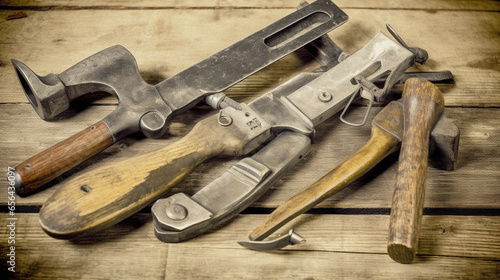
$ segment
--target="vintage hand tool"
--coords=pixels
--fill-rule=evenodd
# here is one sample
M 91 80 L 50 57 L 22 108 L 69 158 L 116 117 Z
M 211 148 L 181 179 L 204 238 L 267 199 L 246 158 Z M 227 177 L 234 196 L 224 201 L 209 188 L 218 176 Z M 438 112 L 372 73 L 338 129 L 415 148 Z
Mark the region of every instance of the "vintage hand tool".
M 426 174 L 427 169 L 429 138 L 431 130 L 444 109 L 444 99 L 438 88 L 426 80 L 410 79 L 405 83 L 403 95 L 404 129 L 393 197 L 392 202 L 387 250 L 390 257 L 400 263 L 410 263 L 416 254 L 418 247 L 419 236 L 423 211 Z
M 243 159 L 228 170 L 215 180 L 200 190 L 190 198 L 181 192 L 169 197 L 156 201 L 152 208 L 156 236 L 163 242 L 180 242 L 197 236 L 208 230 L 216 228 L 235 216 L 251 204 L 270 188 L 279 177 L 297 163 L 299 159 L 310 150 L 310 138 L 306 136 L 299 138 L 296 133 L 284 131 L 273 140 L 251 157 Z M 320 55 L 316 58 L 323 66 L 308 74 L 300 75 L 273 91 L 274 96 L 286 96 L 292 92 L 306 85 L 314 79 L 318 83 L 323 72 L 333 67 L 335 62 L 348 56 L 347 52 L 340 51 L 333 41 L 324 35 L 321 43 L 315 44 L 316 49 L 311 52 Z M 442 72 L 424 72 L 394 73 L 392 78 L 400 76 L 398 83 L 402 83 L 410 77 L 427 77 L 436 82 L 447 83 L 453 81 L 453 77 L 449 71 Z M 274 246 L 292 241 L 297 242 L 301 239 L 296 233 L 292 232 L 287 236 L 272 242 Z M 424 62 L 428 55 L 423 50 L 414 47 L 415 59 Z M 387 26 L 391 33 L 401 42 L 403 42 L 391 27 Z M 385 88 L 382 96 L 386 94 L 389 88 Z M 347 106 L 344 99 L 342 106 Z M 365 78 L 356 77 L 361 81 Z M 353 94 L 351 98 L 359 97 Z M 367 113 L 362 123 L 366 120 Z M 341 110 L 340 106 L 335 110 Z M 369 87 L 368 83 L 364 84 Z
M 394 101 L 388 104 L 372 121 L 371 136 L 368 142 L 359 150 L 316 182 L 305 188 L 280 206 L 255 228 L 249 236 L 250 241 L 239 241 L 240 245 L 256 250 L 272 250 L 303 241 L 301 237 L 292 231 L 276 240 L 272 240 L 263 242 L 262 240 L 293 219 L 350 184 L 371 169 L 388 155 L 399 149 L 401 141 L 405 142 L 406 137 L 413 137 L 408 142 L 423 142 L 427 146 L 414 145 L 415 151 L 424 152 L 422 156 L 414 154 L 409 156 L 400 157 L 399 167 L 405 169 L 410 165 L 418 163 L 422 167 L 422 161 L 427 160 L 425 150 L 429 150 L 429 133 L 434 124 L 434 120 L 439 117 L 438 124 L 433 128 L 432 139 L 433 147 L 439 147 L 434 155 L 438 157 L 449 157 L 445 160 L 441 160 L 439 167 L 450 171 L 455 168 L 458 152 L 459 132 L 457 127 L 441 114 L 444 108 L 444 99 L 438 88 L 426 80 L 416 78 L 412 78 L 406 81 L 403 92 L 402 101 Z M 390 239 L 389 246 L 399 257 L 399 252 L 404 250 L 400 243 L 407 242 L 409 235 L 419 234 L 415 225 L 417 218 L 411 224 L 407 223 L 408 219 L 401 214 L 391 225 L 391 232 L 397 228 L 397 232 Z M 399 213 L 410 208 L 421 215 L 423 211 L 417 211 L 413 201 L 404 200 L 397 197 Z M 425 174 L 418 173 L 419 181 L 425 180 Z M 404 193 L 410 196 L 407 192 L 398 189 L 398 194 Z M 405 181 L 401 179 L 397 185 L 402 186 Z M 423 189 L 418 196 L 423 198 Z M 426 143 L 423 138 L 427 139 Z
M 208 103 L 219 109 L 224 96 L 222 91 L 268 65 L 316 39 L 347 21 L 348 16 L 331 1 L 320 0 L 302 8 L 263 29 L 155 86 L 147 84 L 140 75 L 134 58 L 123 46 L 113 46 L 87 58 L 60 74 L 49 74 L 43 77 L 38 76 L 24 64 L 16 60 L 12 60 L 23 88 L 30 102 L 42 119 L 51 119 L 68 108 L 70 101 L 80 96 L 91 92 L 102 91 L 115 95 L 119 101 L 118 107 L 104 119 L 75 135 L 36 155 L 16 166 L 16 192 L 21 195 L 27 194 L 50 181 L 126 136 L 139 131 L 152 138 L 160 137 L 167 131 L 170 120 L 206 98 Z
M 234 156 L 248 154 L 282 133 L 287 132 L 294 138 L 312 137 L 314 127 L 346 106 L 354 94 L 372 99 L 382 99 L 403 74 L 415 62 L 415 54 L 393 41 L 380 32 L 367 45 L 338 64 L 325 73 L 304 74 L 311 82 L 299 87 L 292 81 L 285 85 L 286 91 L 271 92 L 255 100 L 248 105 L 243 103 L 233 107 L 227 106 L 216 115 L 200 121 L 183 139 L 163 149 L 95 169 L 70 180 L 50 197 L 40 211 L 40 222 L 43 229 L 49 234 L 58 238 L 73 238 L 79 235 L 99 230 L 114 224 L 143 208 L 161 196 L 172 186 L 177 183 L 194 167 L 208 158 L 221 155 Z M 270 167 L 250 161 L 239 168 L 246 181 L 259 181 L 265 179 Z M 175 219 L 180 219 L 184 216 L 182 208 L 173 206 L 170 210 Z M 373 82 L 381 79 L 385 81 L 383 88 L 376 87 Z M 295 141 L 305 146 L 310 141 Z

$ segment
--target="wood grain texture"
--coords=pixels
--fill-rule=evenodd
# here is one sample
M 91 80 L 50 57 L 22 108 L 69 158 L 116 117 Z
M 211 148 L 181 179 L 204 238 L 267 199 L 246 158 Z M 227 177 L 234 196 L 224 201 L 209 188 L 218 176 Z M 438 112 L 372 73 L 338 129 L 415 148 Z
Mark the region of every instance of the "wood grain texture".
M 303 215 L 291 225 L 307 239 L 306 243 L 277 252 L 256 252 L 241 247 L 235 242 L 246 237 L 249 231 L 262 220 L 262 215 L 242 215 L 222 228 L 184 243 L 168 244 L 159 241 L 154 238 L 152 217 L 148 214 L 139 214 L 132 216 L 129 222 L 123 222 L 95 235 L 72 242 L 54 239 L 46 235 L 37 224 L 37 214 L 18 214 L 18 224 L 16 248 L 17 266 L 16 279 L 109 279 L 119 275 L 121 279 L 136 279 L 141 276 L 150 279 L 254 279 L 259 276 L 268 279 L 294 278 L 299 279 L 342 279 L 365 278 L 390 279 L 399 278 L 412 279 L 443 278 L 496 279 L 500 274 L 498 263 L 500 254 L 499 220 L 488 217 L 466 216 L 424 216 L 419 253 L 412 265 L 401 265 L 391 260 L 386 253 L 388 215 Z M 6 257 L 4 253 L 0 257 L 0 275 L 6 275 Z M 9 233 L 5 225 L 0 231 L 2 237 Z M 6 220 L 7 214 L 0 214 L 0 220 Z M 6 250 L 5 243 L 1 243 L 2 253 Z
M 244 144 L 242 134 L 233 126 L 225 127 L 218 124 L 218 115 L 214 115 L 197 123 L 190 133 L 177 142 L 158 150 L 104 166 L 90 171 L 70 180 L 45 202 L 40 212 L 40 222 L 43 229 L 52 236 L 58 238 L 73 238 L 100 230 L 115 224 L 145 207 L 160 197 L 171 187 L 179 182 L 196 166 L 205 160 L 218 155 L 238 155 L 243 153 Z
M 431 166 L 427 170 L 426 207 L 433 208 L 500 209 L 498 197 L 498 182 L 500 182 L 500 150 L 497 145 L 500 141 L 500 110 L 493 108 L 452 108 L 448 107 L 445 114 L 461 129 L 460 151 L 457 170 L 452 172 L 437 169 Z M 0 166 L 14 166 L 21 160 L 25 159 L 78 132 L 114 110 L 115 106 L 93 106 L 73 112 L 66 118 L 52 122 L 42 121 L 29 104 L 0 105 L 0 124 L 4 128 L 0 140 L 4 154 L 0 159 Z M 255 202 L 253 206 L 274 208 L 306 186 L 311 184 L 352 154 L 368 140 L 370 131 L 365 128 L 354 129 L 341 123 L 336 115 L 318 127 L 311 152 L 289 172 L 284 175 L 267 193 Z M 65 182 L 83 172 L 145 153 L 163 148 L 179 140 L 192 129 L 194 124 L 209 113 L 205 110 L 195 110 L 173 119 L 167 139 L 148 139 L 141 135 L 133 135 L 121 140 L 76 168 L 67 172 L 36 193 L 18 200 L 19 205 L 41 205 Z M 337 194 L 323 201 L 318 207 L 323 208 L 390 208 L 397 165 L 397 155 L 391 155 L 373 170 Z M 238 161 L 239 159 L 215 158 L 198 166 L 181 184 L 172 188 L 170 194 L 182 191 L 191 195 L 212 181 Z M 362 118 L 365 108 L 360 107 L 352 109 L 353 117 Z M 6 193 L 0 191 L 0 201 L 7 202 Z M 372 114 L 377 114 L 381 108 L 374 108 Z M 7 185 L 6 178 L 2 176 L 0 181 Z M 19 123 L 21 116 L 25 120 Z
M 143 214 L 132 217 L 129 222 L 116 225 L 112 230 L 96 235 L 92 238 L 70 242 L 49 237 L 38 225 L 38 214 L 16 214 L 17 220 L 15 251 L 16 255 L 16 273 L 7 272 L 6 254 L 7 244 L 2 242 L 0 248 L 2 252 L 0 268 L 0 279 L 100 279 L 113 278 L 117 275 L 121 275 L 125 279 L 135 279 L 143 277 L 149 279 L 164 279 L 166 263 L 168 259 L 168 246 L 157 246 L 160 244 L 151 241 L 155 239 L 154 234 L 148 223 L 152 221 L 151 216 Z M 0 235 L 4 236 L 9 234 L 3 226 Z M 0 214 L 2 220 L 6 220 L 6 214 Z
M 16 171 L 22 182 L 16 190 L 19 195 L 25 195 L 37 189 L 41 186 L 58 177 L 73 167 L 77 165 L 108 147 L 114 143 L 113 138 L 106 125 L 100 121 L 92 126 L 41 152 L 33 156 L 16 166 Z
M 403 127 L 403 117 L 402 106 L 397 102 L 392 102 L 384 108 L 384 110 L 378 114 L 372 125 L 371 136 L 366 144 L 339 165 L 334 168 L 318 180 L 312 184 L 303 189 L 291 198 L 282 204 L 263 220 L 261 224 L 253 230 L 249 237 L 252 240 L 260 241 L 264 239 L 291 220 L 310 209 L 325 199 L 341 190 L 356 180 L 371 169 L 387 156 L 397 150 L 402 137 Z
M 356 51 L 387 23 L 391 24 L 409 45 L 426 49 L 430 56 L 428 63 L 410 70 L 452 70 L 457 84 L 440 87 L 446 99 L 446 114 L 462 130 L 457 170 L 450 172 L 428 167 L 425 200 L 426 213 L 423 217 L 418 254 L 410 265 L 396 264 L 387 254 L 388 215 L 375 215 L 390 209 L 398 155 L 390 155 L 372 170 L 336 194 L 317 205 L 313 211 L 330 214 L 304 214 L 288 224 L 308 239 L 306 243 L 279 252 L 261 253 L 243 249 L 235 241 L 245 239 L 264 215 L 243 214 L 223 227 L 185 243 L 165 244 L 155 239 L 150 213 L 136 214 L 108 229 L 73 242 L 51 238 L 40 228 L 37 211 L 45 201 L 65 183 L 83 172 L 163 148 L 179 140 L 190 131 L 194 123 L 208 116 L 210 112 L 198 107 L 173 120 L 166 139 L 148 139 L 140 134 L 131 135 L 54 180 L 31 196 L 16 199 L 16 274 L 7 274 L 8 230 L 5 223 L 0 228 L 0 278 L 43 279 L 136 279 L 140 277 L 151 279 L 309 279 L 365 279 L 500 279 L 499 259 L 500 245 L 498 210 L 500 206 L 500 100 L 499 89 L 500 1 L 381 0 L 334 0 L 351 17 L 347 23 L 328 35 L 349 52 Z M 51 122 L 42 121 L 29 105 L 10 62 L 14 58 L 24 62 L 39 74 L 58 73 L 91 54 L 115 44 L 122 44 L 136 57 L 141 74 L 151 85 L 164 80 L 295 10 L 300 1 L 277 0 L 237 1 L 118 0 L 67 1 L 63 0 L 35 1 L 5 0 L 0 5 L 0 167 L 7 169 L 92 125 L 113 111 L 118 103 L 114 98 L 99 94 L 90 94 L 72 103 L 70 110 Z M 362 146 L 370 136 L 369 127 L 353 128 L 342 124 L 336 115 L 318 127 L 311 152 L 251 207 L 258 212 L 271 210 L 339 164 Z M 228 89 L 225 93 L 239 101 L 249 102 L 300 72 L 314 69 L 319 65 L 302 49 Z M 213 158 L 199 165 L 166 195 L 182 192 L 192 195 L 240 159 Z M 365 106 L 352 109 L 353 117 L 362 118 Z M 7 191 L 0 191 L 0 206 L 8 205 Z M 25 12 L 27 17 L 11 20 L 6 17 L 20 11 Z M 399 99 L 402 87 L 398 86 L 390 96 Z M 6 176 L 0 176 L 0 186 L 7 186 Z M 6 221 L 5 207 L 0 220 Z M 382 109 L 374 108 L 371 117 Z
M 28 17 L 17 20 L 5 21 L 9 11 L 0 11 L 0 37 L 3 44 L 0 59 L 4 67 L 0 67 L 2 77 L 0 102 L 27 102 L 9 60 L 15 58 L 25 63 L 38 74 L 59 73 L 89 55 L 115 44 L 122 44 L 136 57 L 140 70 L 147 82 L 155 83 L 173 75 L 262 28 L 295 9 L 290 7 L 283 9 L 204 9 L 96 10 L 92 9 L 70 10 L 27 11 Z M 340 46 L 349 52 L 354 52 L 365 44 L 379 31 L 385 31 L 385 23 L 390 23 L 408 44 L 426 49 L 430 57 L 426 64 L 412 69 L 426 71 L 451 70 L 456 78 L 456 84 L 451 89 L 447 97 L 447 106 L 465 106 L 498 107 L 500 103 L 496 90 L 499 86 L 500 74 L 498 67 L 500 38 L 497 34 L 500 24 L 500 17 L 497 12 L 475 11 L 471 1 L 470 10 L 432 10 L 432 5 L 422 5 L 422 9 L 383 9 L 377 10 L 353 8 L 345 10 L 350 18 L 349 22 L 329 34 Z M 270 67 L 267 72 L 255 75 L 228 90 L 229 96 L 248 101 L 303 70 L 304 63 L 312 59 L 301 53 Z M 107 99 L 100 102 L 113 103 L 114 99 Z
M 231 8 L 264 9 L 277 8 L 294 9 L 298 5 L 295 1 L 283 0 L 273 0 L 275 1 L 262 0 L 252 1 L 251 4 L 244 0 L 234 0 L 228 1 L 212 0 L 208 1 L 186 0 L 181 2 L 174 0 L 161 1 L 155 0 L 145 0 L 139 1 L 129 0 L 107 1 L 99 0 L 72 2 L 69 3 L 64 0 L 38 1 L 32 0 L 28 1 L 10 0 L 3 0 L 2 5 L 6 7 L 25 7 L 28 9 L 41 9 L 45 8 L 58 9 L 76 9 L 80 8 L 95 9 L 162 9 L 185 9 L 204 8 L 208 9 L 219 8 Z M 438 10 L 487 10 L 496 11 L 500 9 L 500 5 L 495 1 L 485 1 L 461 0 L 450 2 L 435 0 L 398 1 L 388 0 L 372 0 L 368 1 L 364 0 L 340 0 L 335 2 L 340 8 L 357 8 L 386 9 L 389 7 L 392 9 L 415 9 Z
M 405 82 L 403 93 L 404 130 L 394 190 L 390 224 L 389 228 L 388 253 L 391 258 L 400 263 L 410 263 L 416 254 L 418 243 L 424 204 L 425 185 L 427 169 L 430 133 L 432 128 L 444 109 L 444 98 L 438 87 L 428 81 L 412 77 Z

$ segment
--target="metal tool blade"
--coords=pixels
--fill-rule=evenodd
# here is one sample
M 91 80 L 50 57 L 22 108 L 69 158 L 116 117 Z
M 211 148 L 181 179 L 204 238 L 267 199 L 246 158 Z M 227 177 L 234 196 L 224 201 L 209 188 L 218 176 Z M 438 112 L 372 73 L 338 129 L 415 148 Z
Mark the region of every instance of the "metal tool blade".
M 268 251 L 280 249 L 290 245 L 294 245 L 302 243 L 306 241 L 303 237 L 298 234 L 292 229 L 287 234 L 272 240 L 264 241 L 238 241 L 238 244 L 249 249 L 260 251 Z
M 193 66 L 166 80 L 156 86 L 162 96 L 174 111 L 181 110 L 188 104 L 199 102 L 204 96 L 220 92 L 284 56 L 314 40 L 346 22 L 349 17 L 331 1 L 319 0 L 301 8 L 296 11 L 227 48 L 215 54 Z M 176 94 L 172 95 L 173 90 Z

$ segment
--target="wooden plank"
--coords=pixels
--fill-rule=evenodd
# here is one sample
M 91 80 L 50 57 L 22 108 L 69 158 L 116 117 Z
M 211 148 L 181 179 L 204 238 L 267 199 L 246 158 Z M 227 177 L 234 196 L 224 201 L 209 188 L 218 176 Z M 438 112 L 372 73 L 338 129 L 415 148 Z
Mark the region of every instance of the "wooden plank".
M 386 254 L 386 247 L 389 217 L 384 216 L 303 215 L 280 232 L 285 233 L 288 228 L 294 227 L 308 240 L 303 244 L 287 248 L 280 252 L 269 252 L 241 251 L 232 240 L 241 240 L 263 219 L 259 216 L 246 215 L 240 217 L 224 228 L 185 243 L 170 245 L 167 269 L 173 278 L 188 273 L 193 279 L 253 279 L 262 277 L 268 279 L 296 278 L 301 279 L 325 279 L 348 278 L 360 279 L 374 277 L 382 279 L 399 279 L 458 278 L 495 278 L 500 272 L 497 264 L 498 256 L 498 219 L 479 217 L 424 216 L 419 253 L 414 263 L 410 265 L 402 265 L 394 262 Z M 187 256 L 193 255 L 194 259 L 187 257 L 170 259 L 177 254 Z M 481 229 L 470 224 L 481 223 Z
M 220 1 L 212 0 L 208 1 L 186 0 L 181 2 L 173 0 L 164 1 L 152 0 L 144 0 L 140 1 L 126 0 L 104 1 L 100 0 L 67 2 L 63 0 L 37 1 L 4 0 L 1 5 L 7 8 L 12 7 L 66 9 L 89 8 L 87 9 L 129 9 L 152 8 L 156 9 L 163 8 L 186 9 L 201 8 L 258 8 L 262 9 L 275 8 L 295 8 L 300 1 L 280 0 L 269 1 L 265 0 L 251 1 L 251 2 L 242 0 Z M 496 11 L 500 10 L 500 5 L 495 1 L 478 1 L 464 0 L 451 2 L 434 0 L 430 1 L 421 0 L 415 1 L 373 0 L 369 1 L 363 0 L 336 0 L 333 2 L 342 8 L 361 8 L 384 9 L 406 9 L 439 10 L 487 10 Z
M 10 61 L 11 58 L 22 60 L 37 73 L 44 75 L 50 72 L 58 73 L 90 55 L 115 44 L 122 44 L 133 53 L 136 58 L 143 77 L 149 82 L 155 84 L 204 59 L 288 14 L 291 11 L 284 11 L 259 13 L 252 11 L 239 11 L 235 13 L 227 11 L 168 11 L 161 11 L 78 11 L 31 12 L 26 20 L 4 21 L 0 26 L 0 41 L 2 45 L 0 75 L 5 76 L 5 83 L 0 84 L 0 103 L 9 102 L 27 102 Z M 269 72 L 248 79 L 245 84 L 235 88 L 236 94 L 241 91 L 248 95 L 259 94 L 263 88 L 275 87 L 278 83 L 293 77 L 297 72 L 307 70 L 303 66 L 303 56 L 293 56 L 273 66 Z M 73 22 L 75 17 L 79 19 L 72 28 L 65 28 L 65 22 Z M 214 29 L 220 36 L 207 39 L 204 35 L 214 34 Z M 34 33 L 34 25 L 40 32 Z M 0 11 L 0 19 L 5 14 Z M 51 26 L 61 26 L 55 29 Z M 178 26 L 181 22 L 186 24 Z
M 498 115 L 498 109 L 470 109 L 446 108 L 446 115 L 453 119 L 461 131 L 458 168 L 454 171 L 443 171 L 432 167 L 428 167 L 425 207 L 448 208 L 446 207 L 473 208 L 499 208 L 498 204 L 500 175 L 498 144 L 500 140 L 498 132 L 498 126 L 493 124 L 499 122 L 494 115 Z M 328 127 L 318 129 L 318 142 L 311 153 L 302 164 L 297 166 L 267 193 L 257 204 L 272 207 L 272 202 L 283 200 L 290 197 L 299 190 L 312 183 L 361 147 L 368 137 L 349 127 L 336 124 L 334 120 Z M 382 162 L 373 170 L 347 188 L 328 199 L 320 206 L 327 207 L 352 208 L 390 207 L 397 164 L 397 153 Z M 472 195 L 471 199 L 466 203 L 464 194 Z M 478 131 L 488 127 L 492 130 L 482 133 Z M 483 191 L 488 194 L 482 197 Z M 481 196 L 476 200 L 475 195 Z
M 17 20 L 5 21 L 8 11 L 0 11 L 0 59 L 1 63 L 0 72 L 3 81 L 0 85 L 0 103 L 27 102 L 10 62 L 11 57 L 24 62 L 41 75 L 53 72 L 58 73 L 84 58 L 114 44 L 122 44 L 134 54 L 142 73 L 149 82 L 156 83 L 173 75 L 290 13 L 294 9 L 230 9 L 168 10 L 71 10 L 27 11 L 28 17 Z M 412 69 L 426 71 L 451 70 L 456 78 L 456 85 L 450 87 L 446 101 L 447 106 L 496 107 L 500 106 L 500 98 L 496 91 L 499 86 L 500 77 L 499 64 L 500 55 L 498 51 L 500 18 L 499 13 L 460 11 L 391 10 L 346 9 L 350 19 L 348 23 L 329 34 L 338 44 L 350 52 L 358 50 L 377 32 L 385 29 L 384 24 L 388 21 L 410 45 L 416 45 L 429 50 L 430 59 L 426 64 Z M 299 71 L 312 68 L 311 58 L 302 53 L 270 67 L 267 71 L 242 82 L 228 90 L 229 95 L 239 100 L 249 100 L 293 76 Z
M 45 234 L 39 227 L 37 210 L 50 195 L 69 178 L 95 167 L 157 149 L 178 140 L 190 130 L 195 122 L 215 112 L 197 108 L 175 119 L 164 139 L 148 139 L 139 134 L 128 137 L 31 196 L 16 199 L 16 274 L 8 274 L 7 254 L 10 250 L 6 190 L 0 192 L 0 204 L 4 210 L 0 217 L 4 224 L 0 229 L 0 278 L 41 279 L 136 279 L 140 277 L 151 279 L 328 279 L 334 278 L 427 279 L 500 279 L 500 238 L 498 212 L 500 208 L 500 138 L 499 89 L 500 1 L 383 0 L 379 1 L 337 0 L 337 4 L 351 17 L 348 23 L 328 35 L 349 52 L 358 51 L 388 21 L 409 44 L 429 50 L 430 61 L 411 70 L 451 70 L 456 78 L 456 85 L 442 87 L 449 117 L 455 120 L 462 133 L 458 170 L 451 172 L 429 168 L 426 192 L 425 211 L 417 260 L 408 266 L 395 263 L 386 254 L 388 226 L 397 155 L 391 155 L 372 171 L 343 191 L 321 203 L 313 213 L 331 213 L 300 216 L 281 229 L 279 235 L 294 227 L 308 242 L 281 251 L 264 253 L 247 250 L 236 244 L 236 240 L 243 240 L 265 216 L 243 214 L 219 229 L 184 243 L 166 244 L 155 239 L 150 213 L 141 212 L 102 232 L 76 241 L 56 240 Z M 122 44 L 136 56 L 142 76 L 154 85 L 294 11 L 299 1 L 278 0 L 236 1 L 111 0 L 69 1 L 61 0 L 33 1 L 4 0 L 0 5 L 0 169 L 4 170 L 93 124 L 114 110 L 117 100 L 100 94 L 89 95 L 75 102 L 70 110 L 51 122 L 42 121 L 32 109 L 22 91 L 10 62 L 11 58 L 19 59 L 42 75 L 61 72 L 80 60 L 111 45 Z M 269 211 L 318 178 L 362 146 L 369 136 L 368 126 L 360 128 L 349 127 L 339 122 L 338 115 L 318 127 L 313 148 L 309 155 L 253 205 L 252 212 Z M 240 102 L 248 102 L 302 71 L 310 71 L 318 65 L 303 49 L 228 89 L 226 93 Z M 215 158 L 200 166 L 167 195 L 182 191 L 191 196 L 240 159 Z M 25 12 L 28 17 L 6 21 L 8 16 L 20 11 Z M 360 119 L 366 106 L 354 108 L 352 117 Z M 7 186 L 6 176 L 0 176 L 0 186 Z M 400 90 L 397 86 L 391 99 L 398 98 Z M 371 117 L 382 108 L 376 107 Z
M 15 244 L 7 244 L 7 238 L 10 234 L 10 229 L 3 225 L 1 231 L 2 241 L 0 245 L 2 254 L 1 258 L 0 275 L 7 276 L 19 279 L 39 279 L 43 278 L 54 279 L 58 278 L 71 279 L 111 278 L 122 275 L 130 279 L 142 277 L 146 279 L 162 279 L 165 275 L 165 268 L 168 252 L 168 246 L 159 246 L 150 227 L 145 225 L 151 221 L 150 215 L 139 215 L 132 217 L 125 223 L 118 224 L 110 231 L 105 231 L 94 237 L 96 239 L 85 239 L 77 241 L 70 241 L 53 239 L 43 232 L 38 224 L 38 216 L 34 214 L 16 214 Z M 10 251 L 10 245 L 15 246 L 15 274 L 8 271 L 7 255 Z M 0 214 L 2 221 L 7 221 L 8 214 Z M 1 279 L 10 279 L 5 277 Z
M 500 208 L 499 194 L 500 171 L 498 142 L 500 144 L 500 115 L 498 109 L 462 108 L 446 108 L 447 116 L 453 119 L 461 131 L 461 136 L 458 168 L 454 171 L 444 171 L 429 167 L 428 172 L 425 207 L 436 208 Z M 0 158 L 0 167 L 14 166 L 26 159 L 92 124 L 113 110 L 114 106 L 92 106 L 77 113 L 73 111 L 69 118 L 51 122 L 41 121 L 27 103 L 15 105 L 0 105 L 0 125 L 3 129 L 0 144 L 4 156 Z M 369 127 L 356 128 L 340 123 L 337 115 L 318 127 L 312 151 L 253 205 L 257 207 L 275 207 L 309 184 L 318 179 L 362 146 L 369 139 Z M 170 128 L 170 134 L 163 139 L 148 139 L 138 134 L 122 140 L 99 155 L 64 175 L 42 191 L 27 197 L 19 199 L 18 203 L 26 205 L 40 205 L 60 186 L 71 176 L 75 176 L 89 169 L 163 147 L 179 139 L 189 131 L 196 121 L 210 114 L 203 110 L 196 110 L 179 118 L 176 118 Z M 328 199 L 317 207 L 352 208 L 390 208 L 398 154 L 389 157 L 373 170 L 344 190 Z M 169 193 L 183 192 L 193 194 L 202 187 L 206 185 L 240 159 L 222 157 L 213 159 L 199 166 L 182 182 Z M 349 117 L 360 118 L 366 108 L 360 107 L 353 110 L 354 115 Z M 0 192 L 0 202 L 6 203 L 6 193 Z M 372 116 L 382 108 L 375 108 Z M 19 121 L 21 115 L 24 121 Z
M 92 278 L 109 279 L 120 275 L 125 279 L 133 279 L 141 276 L 150 279 L 254 279 L 312 278 L 318 279 L 375 277 L 385 279 L 403 278 L 407 279 L 438 278 L 458 278 L 493 279 L 500 276 L 498 264 L 500 253 L 499 220 L 491 217 L 424 216 L 419 253 L 411 265 L 402 265 L 394 262 L 386 255 L 386 245 L 389 215 L 303 215 L 291 224 L 306 238 L 307 242 L 275 252 L 257 252 L 240 247 L 235 241 L 245 239 L 247 234 L 262 220 L 263 215 L 242 215 L 222 228 L 184 243 L 174 244 L 161 243 L 153 236 L 152 221 L 148 214 L 139 214 L 97 235 L 72 242 L 54 239 L 46 235 L 39 227 L 36 214 L 18 214 L 15 234 L 16 277 L 24 279 L 57 278 L 70 279 L 81 278 L 88 279 Z M 0 271 L 7 273 L 6 254 L 2 253 Z M 1 230 L 1 236 L 8 236 L 11 230 L 4 226 Z M 0 220 L 6 221 L 7 214 L 0 214 Z M 8 249 L 2 241 L 2 252 Z

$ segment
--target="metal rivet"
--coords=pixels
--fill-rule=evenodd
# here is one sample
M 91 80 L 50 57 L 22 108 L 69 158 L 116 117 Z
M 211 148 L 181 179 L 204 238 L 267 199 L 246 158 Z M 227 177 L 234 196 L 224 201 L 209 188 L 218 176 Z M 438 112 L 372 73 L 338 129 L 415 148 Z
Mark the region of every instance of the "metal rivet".
M 29 170 L 31 168 L 31 164 L 27 164 L 26 166 L 25 164 L 25 169 Z
M 330 93 L 326 92 L 321 92 L 319 95 L 319 99 L 323 102 L 328 102 L 332 99 L 332 95 Z
M 157 138 L 161 136 L 163 131 L 163 129 L 166 125 L 166 120 L 159 112 L 155 111 L 150 111 L 143 115 L 140 119 L 140 126 L 141 130 L 147 137 L 152 138 Z
M 179 204 L 171 204 L 166 207 L 166 213 L 167 217 L 173 220 L 178 220 L 176 221 L 182 220 L 186 218 L 188 213 L 187 209 L 183 206 Z
M 218 117 L 218 121 L 219 125 L 226 127 L 232 124 L 232 118 L 229 116 L 222 115 L 222 111 L 221 110 Z
M 91 190 L 90 186 L 86 185 L 82 185 L 80 188 L 81 190 L 87 193 L 89 193 Z

